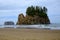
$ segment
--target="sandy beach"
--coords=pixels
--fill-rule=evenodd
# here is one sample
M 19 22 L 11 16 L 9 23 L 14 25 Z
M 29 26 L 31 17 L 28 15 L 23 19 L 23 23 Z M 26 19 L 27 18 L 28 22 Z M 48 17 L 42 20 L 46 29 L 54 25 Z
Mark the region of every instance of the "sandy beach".
M 15 28 L 17 29 L 11 28 L 0 28 L 0 40 L 60 40 L 60 30 L 46 30 L 44 29 L 45 30 L 41 29 L 21 29 Z

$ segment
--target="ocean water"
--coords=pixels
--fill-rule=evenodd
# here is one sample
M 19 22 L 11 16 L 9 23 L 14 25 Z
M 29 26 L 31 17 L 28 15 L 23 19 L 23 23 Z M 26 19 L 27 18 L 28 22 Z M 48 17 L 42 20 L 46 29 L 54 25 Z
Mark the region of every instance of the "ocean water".
M 32 29 L 30 28 L 42 29 L 47 29 L 56 30 L 60 30 L 60 24 L 46 24 L 48 25 L 44 24 L 45 25 L 41 24 L 38 24 L 34 25 L 0 25 L 0 28 L 28 28 Z

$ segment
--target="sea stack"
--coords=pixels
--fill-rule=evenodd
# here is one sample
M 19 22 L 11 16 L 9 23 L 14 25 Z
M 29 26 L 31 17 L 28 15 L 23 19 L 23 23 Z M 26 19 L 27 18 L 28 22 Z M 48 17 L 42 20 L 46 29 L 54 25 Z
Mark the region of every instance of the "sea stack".
M 50 22 L 49 18 L 47 14 L 47 8 L 45 7 L 41 8 L 43 7 L 35 6 L 37 7 L 32 6 L 30 7 L 28 7 L 26 11 L 26 15 L 24 17 L 23 13 L 20 13 L 18 17 L 17 25 L 21 25 L 26 24 L 24 25 L 31 24 L 29 25 L 34 24 L 50 24 Z
M 10 21 L 7 21 L 3 24 L 6 25 L 14 25 L 14 22 Z

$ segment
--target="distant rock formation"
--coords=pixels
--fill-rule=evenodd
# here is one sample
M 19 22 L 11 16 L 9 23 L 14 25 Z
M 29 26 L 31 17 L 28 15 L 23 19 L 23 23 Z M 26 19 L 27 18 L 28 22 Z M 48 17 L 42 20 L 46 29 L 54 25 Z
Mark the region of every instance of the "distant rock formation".
M 28 15 L 24 16 L 21 12 L 21 14 L 19 14 L 18 18 L 17 25 L 28 24 L 50 24 L 50 20 L 49 20 L 48 16 L 44 18 L 42 17 L 36 16 L 36 15 L 33 17 Z
M 14 22 L 10 21 L 8 21 L 3 24 L 5 25 L 14 25 Z

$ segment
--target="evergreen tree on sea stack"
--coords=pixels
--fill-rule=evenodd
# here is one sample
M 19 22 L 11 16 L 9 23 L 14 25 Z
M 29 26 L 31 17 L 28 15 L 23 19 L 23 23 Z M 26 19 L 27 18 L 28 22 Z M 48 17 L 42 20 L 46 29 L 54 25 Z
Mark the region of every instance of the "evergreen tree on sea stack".
M 43 7 L 37 6 L 35 7 L 33 6 L 29 7 L 28 7 L 26 11 L 26 14 L 30 16 L 34 16 L 35 15 L 40 17 L 44 17 L 42 18 L 47 17 L 47 8 L 45 7 L 41 8 Z

